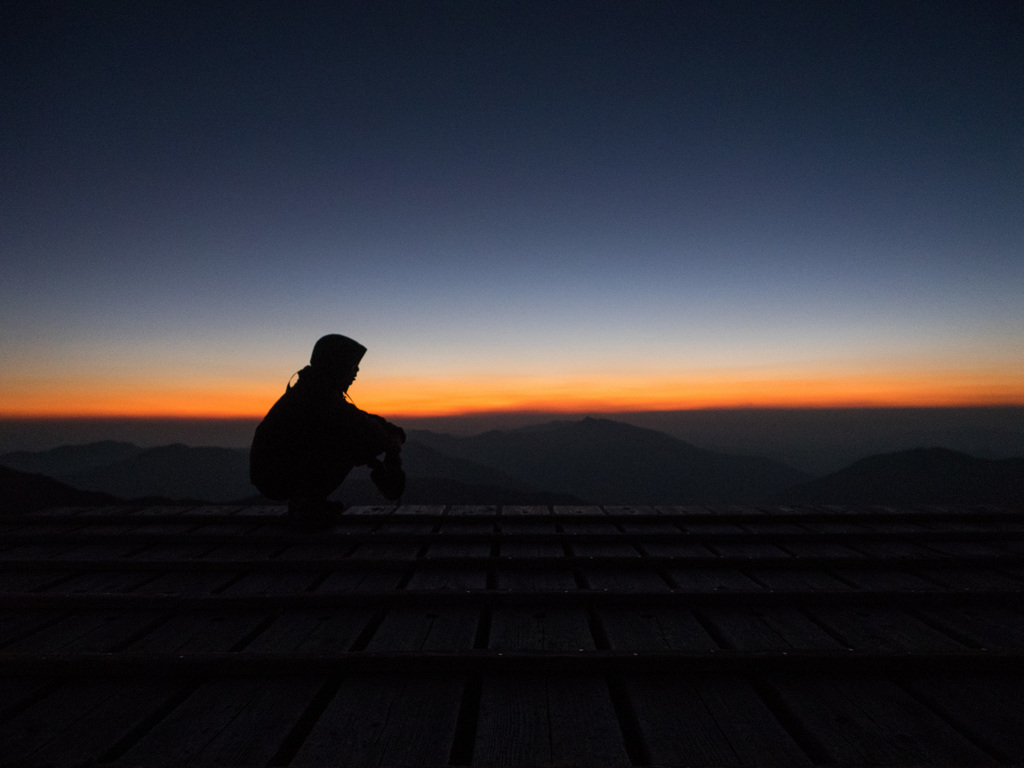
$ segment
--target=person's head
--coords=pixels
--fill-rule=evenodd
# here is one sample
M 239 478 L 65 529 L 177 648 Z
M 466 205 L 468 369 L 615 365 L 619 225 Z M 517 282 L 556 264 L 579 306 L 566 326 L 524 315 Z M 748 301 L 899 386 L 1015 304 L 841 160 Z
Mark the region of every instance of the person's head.
M 347 389 L 355 379 L 360 361 L 367 350 L 364 346 L 350 338 L 337 334 L 330 334 L 322 337 L 315 343 L 310 360 L 310 365 L 316 376 L 343 390 Z

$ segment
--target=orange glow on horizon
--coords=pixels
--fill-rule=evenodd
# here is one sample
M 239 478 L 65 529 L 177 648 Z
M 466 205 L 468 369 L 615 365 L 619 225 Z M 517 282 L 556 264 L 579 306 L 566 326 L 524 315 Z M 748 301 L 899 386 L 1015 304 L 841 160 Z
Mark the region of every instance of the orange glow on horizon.
M 368 410 L 410 417 L 463 415 L 501 411 L 569 413 L 754 408 L 919 407 L 1024 405 L 1024 385 L 1002 381 L 950 379 L 938 382 L 934 377 L 900 380 L 885 377 L 862 376 L 857 378 L 786 378 L 755 380 L 708 380 L 589 383 L 585 389 L 576 382 L 536 382 L 547 386 L 479 388 L 454 385 L 437 392 L 433 386 L 420 388 L 417 392 L 380 390 L 357 402 Z M 459 407 L 447 405 L 458 401 Z
M 395 418 L 469 415 L 476 413 L 525 412 L 577 413 L 742 408 L 925 407 L 1024 405 L 1024 381 L 1018 376 L 983 373 L 950 372 L 911 376 L 872 374 L 801 376 L 730 375 L 719 372 L 685 377 L 602 377 L 457 379 L 367 378 L 355 384 L 350 395 L 361 409 Z M 205 382 L 203 387 L 178 383 L 162 386 L 94 381 L 93 386 L 51 383 L 48 387 L 0 391 L 0 418 L 34 418 L 123 417 L 134 418 L 257 418 L 263 415 L 284 390 L 281 381 L 265 382 Z

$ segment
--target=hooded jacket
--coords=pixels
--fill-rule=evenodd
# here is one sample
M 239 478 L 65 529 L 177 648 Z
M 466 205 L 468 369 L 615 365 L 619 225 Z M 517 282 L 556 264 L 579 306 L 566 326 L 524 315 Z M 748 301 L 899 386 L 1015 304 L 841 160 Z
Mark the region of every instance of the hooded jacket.
M 320 485 L 337 487 L 353 467 L 367 464 L 386 451 L 393 441 L 405 442 L 404 431 L 382 418 L 358 409 L 332 382 L 331 376 L 320 375 L 315 367 L 308 366 L 301 371 L 295 385 L 289 385 L 256 429 L 250 453 L 250 479 L 260 492 L 272 499 L 289 499 L 309 487 Z

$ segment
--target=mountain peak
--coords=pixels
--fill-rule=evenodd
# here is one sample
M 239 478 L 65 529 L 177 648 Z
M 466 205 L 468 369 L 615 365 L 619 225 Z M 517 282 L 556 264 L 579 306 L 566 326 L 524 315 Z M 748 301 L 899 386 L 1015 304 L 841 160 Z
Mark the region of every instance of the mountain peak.
M 776 496 L 775 500 L 793 503 L 975 503 L 1018 503 L 1024 500 L 1024 459 L 984 459 L 942 447 L 910 449 L 866 457 L 839 471 L 797 486 Z

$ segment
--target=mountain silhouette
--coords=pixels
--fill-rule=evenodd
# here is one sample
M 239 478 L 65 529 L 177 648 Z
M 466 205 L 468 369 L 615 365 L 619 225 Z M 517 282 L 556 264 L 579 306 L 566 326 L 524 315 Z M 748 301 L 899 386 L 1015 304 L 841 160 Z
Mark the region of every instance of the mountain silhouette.
M 621 504 L 739 503 L 759 500 L 808 477 L 784 464 L 762 458 L 727 455 L 704 450 L 662 433 L 605 419 L 586 419 L 576 422 L 556 422 L 504 432 L 495 431 L 464 438 L 413 430 L 402 454 L 408 478 L 404 503 Z M 259 498 L 248 478 L 248 458 L 246 449 L 193 448 L 178 444 L 145 450 L 130 444 L 106 442 L 33 453 L 22 452 L 0 456 L 0 465 L 48 469 L 47 475 L 76 488 L 107 493 L 121 498 L 160 497 L 171 499 L 199 499 L 219 503 Z M 336 494 L 348 504 L 380 504 L 383 500 L 363 470 L 355 469 Z
M 984 459 L 943 448 L 922 448 L 866 457 L 837 472 L 795 486 L 774 495 L 773 502 L 802 504 L 831 503 L 841 504 L 858 503 L 1015 504 L 1024 503 L 1024 459 Z
M 128 442 L 102 441 L 79 445 L 62 446 L 38 452 L 20 451 L 0 455 L 0 464 L 24 472 L 44 475 L 55 478 L 69 478 L 132 458 L 143 450 L 138 446 Z
M 446 454 L 464 457 L 502 470 L 535 488 L 572 495 L 603 504 L 651 504 L 740 503 L 760 501 L 771 494 L 808 478 L 805 473 L 766 458 L 728 455 L 704 450 L 663 433 L 605 419 L 587 418 L 577 422 L 555 422 L 508 431 L 492 431 L 471 437 L 456 437 L 426 432 L 412 432 L 416 439 Z
M 120 500 L 107 494 L 79 490 L 42 475 L 23 472 L 0 465 L 0 514 L 13 514 L 51 507 L 68 506 L 104 506 L 121 504 Z
M 942 448 L 917 449 L 871 456 L 817 480 L 776 460 L 708 451 L 660 432 L 605 419 L 586 418 L 461 437 L 425 431 L 411 431 L 402 456 L 408 478 L 403 504 L 610 504 L 890 503 L 1011 504 L 1024 502 L 1024 459 L 984 459 Z M 202 500 L 211 503 L 233 503 L 261 498 L 248 480 L 248 452 L 244 449 L 193 447 L 178 444 L 146 449 L 127 443 L 101 442 L 37 452 L 19 452 L 0 456 L 0 464 L 38 477 L 44 475 L 64 485 L 64 492 L 43 486 L 39 477 L 31 486 L 52 504 L 84 504 L 59 495 L 75 489 L 106 495 L 106 504 L 122 499 Z M 355 469 L 334 496 L 349 505 L 384 504 L 365 467 Z M 28 487 L 17 488 L 9 482 L 7 496 L 24 506 Z
M 79 488 L 104 492 L 126 498 L 153 496 L 182 499 L 200 499 L 212 502 L 228 502 L 251 495 L 255 492 L 248 479 L 248 450 L 210 447 L 188 447 L 181 443 L 138 451 L 127 458 L 87 470 L 63 475 L 57 478 Z

